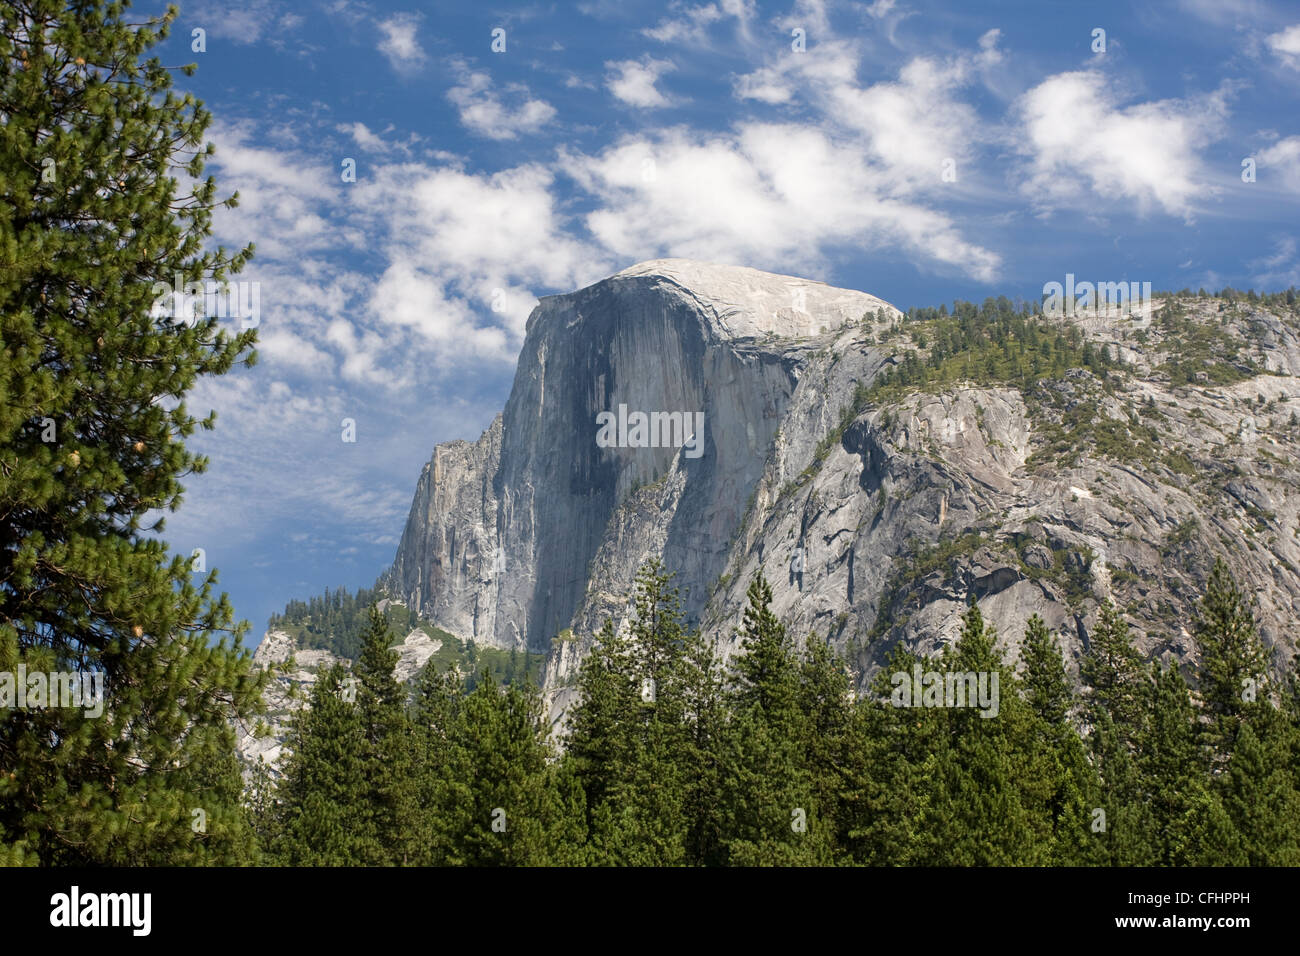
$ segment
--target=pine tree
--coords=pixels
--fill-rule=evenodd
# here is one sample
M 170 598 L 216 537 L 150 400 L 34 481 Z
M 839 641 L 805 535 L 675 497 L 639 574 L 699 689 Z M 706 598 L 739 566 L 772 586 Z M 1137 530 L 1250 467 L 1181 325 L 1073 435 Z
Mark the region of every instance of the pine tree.
M 594 862 L 630 865 L 674 865 L 711 860 L 717 855 L 719 837 L 710 795 L 717 770 L 716 746 L 720 721 L 719 674 L 710 650 L 700 634 L 684 628 L 679 595 L 659 561 L 650 561 L 637 573 L 631 620 L 625 635 L 608 622 L 579 673 L 580 700 L 571 715 L 567 757 L 583 787 L 587 817 L 588 853 Z
M 1259 640 L 1253 616 L 1244 594 L 1238 589 L 1222 559 L 1216 559 L 1201 602 L 1195 634 L 1202 653 L 1200 668 L 1201 697 L 1210 720 L 1208 739 L 1214 766 L 1218 768 L 1229 760 L 1242 724 L 1253 716 L 1258 720 L 1268 705 L 1269 678 L 1266 654 Z
M 1244 862 L 1238 837 L 1215 791 L 1211 787 L 1196 711 L 1185 679 L 1176 665 L 1157 670 L 1148 701 L 1149 716 L 1139 746 L 1139 761 L 1143 772 L 1144 786 L 1151 809 L 1158 864 L 1169 866 L 1208 865 L 1239 865 Z
M 946 730 L 946 716 L 941 709 L 897 706 L 890 700 L 897 680 L 911 681 L 915 663 L 925 668 L 929 663 L 897 644 L 872 684 L 872 693 L 859 701 L 850 729 L 845 757 L 844 816 L 845 847 L 855 863 L 879 866 L 934 865 L 946 833 L 946 811 L 938 770 L 950 743 Z
M 741 653 L 735 661 L 732 697 L 735 707 L 773 714 L 791 714 L 796 711 L 799 688 L 799 676 L 785 628 L 771 611 L 772 590 L 760 571 L 747 589 L 748 603 L 742 617 Z
M 1107 712 L 1098 715 L 1089 743 L 1094 768 L 1099 780 L 1099 794 L 1092 808 L 1089 829 L 1093 840 L 1100 847 L 1097 862 L 1114 866 L 1153 866 L 1159 859 L 1155 818 L 1149 803 L 1144 778 L 1133 749 L 1125 733 L 1119 731 Z
M 1152 691 L 1149 675 L 1132 643 L 1126 620 L 1109 600 L 1100 609 L 1098 622 L 1090 636 L 1088 650 L 1081 664 L 1081 675 L 1090 688 L 1083 711 L 1090 728 L 1089 749 L 1101 788 L 1090 826 L 1110 865 L 1153 865 L 1160 861 L 1161 850 L 1154 812 L 1149 799 L 1148 776 L 1139 762 L 1141 742 L 1148 730 L 1147 725 Z
M 844 794 L 847 783 L 845 770 L 853 724 L 850 676 L 844 662 L 833 652 L 827 642 L 812 633 L 806 641 L 799 667 L 799 704 L 805 728 L 804 760 L 812 779 L 815 804 L 833 854 L 838 860 L 842 855 L 841 847 L 848 828 L 844 804 Z
M 1066 718 L 1073 703 L 1062 653 L 1053 643 L 1045 623 L 1035 613 L 1027 624 L 1022 647 L 1025 669 L 1022 685 L 1028 710 L 1018 725 L 1018 746 L 1027 754 L 1022 789 L 1033 809 L 1042 840 L 1050 842 L 1051 865 L 1076 865 L 1101 862 L 1106 857 L 1105 846 L 1092 837 L 1100 789 L 1098 780 L 1079 735 Z
M 367 865 L 410 865 L 421 855 L 415 823 L 418 816 L 415 736 L 406 712 L 407 692 L 394 676 L 397 654 L 391 649 L 392 637 L 388 621 L 375 604 L 369 605 L 361 649 L 354 671 L 358 682 L 356 701 L 360 717 L 365 750 L 363 781 L 366 794 L 357 824 L 363 843 L 362 862 Z
M 679 592 L 671 583 L 671 576 L 655 558 L 638 571 L 629 633 L 637 686 L 641 687 L 630 781 L 620 797 L 621 860 L 630 865 L 680 865 L 687 862 L 686 798 L 690 733 L 687 683 L 683 663 L 688 638 L 683 623 Z
M 230 334 L 209 317 L 184 325 L 154 318 L 155 283 L 220 281 L 241 269 L 252 252 L 204 251 L 217 195 L 214 181 L 202 176 L 210 116 L 192 96 L 173 94 L 171 71 L 146 55 L 167 33 L 178 11 L 130 24 L 120 3 L 14 0 L 0 8 L 0 184 L 0 395 L 0 670 L 103 672 L 106 697 L 102 717 L 68 709 L 14 711 L 0 729 L 0 839 L 49 865 L 247 862 L 253 853 L 249 836 L 240 830 L 232 736 L 220 729 L 259 711 L 261 687 L 225 596 L 214 598 L 215 571 L 195 586 L 189 556 L 170 556 L 165 544 L 147 532 L 164 530 L 161 519 L 143 528 L 147 514 L 180 506 L 183 475 L 204 470 L 207 460 L 188 451 L 183 440 L 215 419 L 191 417 L 183 399 L 200 377 L 224 374 L 238 361 L 252 362 L 253 330 Z M 193 827 L 196 809 L 207 815 L 208 828 Z
M 691 769 L 684 783 L 683 803 L 686 831 L 686 862 L 691 865 L 721 865 L 725 860 L 723 813 L 719 798 L 729 710 L 725 692 L 726 674 L 716 654 L 712 641 L 697 630 L 686 635 L 680 668 L 684 697 L 686 727 L 682 758 Z
M 784 628 L 770 610 L 772 590 L 760 572 L 751 583 L 741 632 L 743 653 L 737 661 L 732 696 L 733 717 L 723 760 L 721 798 L 724 808 L 724 837 L 730 862 L 736 865 L 798 865 L 828 861 L 833 843 L 833 820 L 826 819 L 817 801 L 813 776 L 807 764 L 805 749 L 813 734 L 800 704 L 800 670 Z
M 1263 727 L 1262 736 L 1257 736 L 1250 722 L 1242 725 L 1227 770 L 1217 780 L 1222 791 L 1224 808 L 1240 839 L 1245 864 L 1253 866 L 1300 866 L 1300 795 L 1289 765 L 1291 743 L 1284 719 L 1274 711 L 1267 719 L 1259 721 Z
M 1087 710 L 1089 722 L 1095 725 L 1103 712 L 1109 715 L 1120 733 L 1130 739 L 1138 730 L 1142 709 L 1142 689 L 1144 677 L 1140 656 L 1132 644 L 1127 623 L 1111 602 L 1107 601 L 1100 609 L 1098 622 L 1089 638 L 1089 647 L 1081 667 L 1082 677 L 1091 689 Z
M 244 806 L 260 852 L 260 862 L 275 863 L 274 850 L 280 838 L 278 826 L 280 817 L 277 801 L 277 781 L 271 766 L 265 758 L 258 756 L 248 772 L 249 781 L 244 793 Z
M 562 827 L 562 804 L 557 801 L 548 767 L 549 752 L 543 727 L 540 696 L 533 684 L 516 684 L 502 689 L 485 667 L 474 691 L 465 699 L 461 746 L 465 749 L 469 774 L 469 813 L 462 831 L 455 836 L 462 862 L 469 865 L 540 865 L 549 862 L 554 843 L 553 834 Z
M 1283 721 L 1291 743 L 1291 749 L 1288 764 L 1292 778 L 1300 790 L 1300 651 L 1292 657 L 1291 666 L 1281 686 L 1281 697 L 1280 716 Z
M 414 688 L 411 720 L 416 736 L 415 768 L 418 821 L 415 827 L 422 849 L 416 861 L 425 865 L 461 865 L 466 861 L 460 836 L 472 826 L 471 758 L 466 747 L 468 736 L 465 730 L 464 682 L 455 670 L 438 673 L 435 659 L 431 658 L 417 676 Z
M 547 787 L 549 800 L 548 851 L 544 862 L 553 866 L 580 866 L 601 862 L 590 858 L 587 825 L 586 796 L 572 763 L 562 759 L 551 762 L 548 768 L 549 778 Z
M 255 825 L 246 806 L 242 763 L 236 749 L 236 736 L 232 724 L 219 727 L 197 727 L 192 733 L 210 738 L 204 749 L 212 756 L 207 761 L 190 763 L 177 770 L 172 786 L 190 797 L 190 837 L 175 840 L 171 847 L 159 845 L 135 862 L 144 865 L 174 865 L 181 861 L 188 866 L 228 865 L 234 862 L 245 865 L 257 862 L 261 855 Z
M 356 701 L 357 685 L 340 663 L 321 673 L 313 686 L 307 706 L 294 717 L 285 747 L 289 755 L 285 763 L 284 776 L 277 793 L 277 842 L 272 848 L 272 859 L 283 865 L 341 866 L 360 865 L 365 861 L 369 839 L 364 829 L 369 810 L 365 776 L 369 760 L 362 716 Z
M 570 715 L 565 758 L 583 789 L 588 839 L 598 863 L 608 861 L 615 822 L 614 806 L 619 804 L 631 781 L 636 751 L 640 691 L 629 641 L 608 621 L 579 668 L 578 682 L 579 700 Z
M 1025 669 L 1023 680 L 1027 699 L 1034 713 L 1042 720 L 1053 727 L 1063 724 L 1072 698 L 1061 652 L 1053 643 L 1046 625 L 1038 615 L 1033 614 L 1027 624 L 1022 647 Z
M 973 600 L 963 618 L 963 627 L 956 644 L 946 648 L 938 664 L 941 672 L 972 672 L 986 676 L 988 692 L 992 699 L 992 676 L 998 676 L 997 716 L 984 716 L 985 712 L 969 706 L 941 708 L 950 742 L 938 765 L 945 792 L 934 821 L 947 829 L 946 838 L 938 848 L 935 862 L 944 865 L 1038 865 L 1046 862 L 1051 849 L 1045 827 L 1037 826 L 1019 791 L 1025 759 L 1017 744 L 1024 736 L 1020 729 L 1028 710 L 1018 694 L 1016 679 L 995 651 L 996 632 L 984 622 L 978 605 Z

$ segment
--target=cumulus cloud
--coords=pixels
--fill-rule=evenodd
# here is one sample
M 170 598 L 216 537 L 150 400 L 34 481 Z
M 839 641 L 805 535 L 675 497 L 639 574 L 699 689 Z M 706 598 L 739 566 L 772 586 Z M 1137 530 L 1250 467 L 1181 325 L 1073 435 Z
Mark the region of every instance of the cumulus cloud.
M 270 357 L 274 364 L 291 367 L 299 371 L 310 372 L 335 368 L 332 357 L 309 340 L 289 329 L 272 325 L 259 332 L 257 349 L 261 357 Z
M 214 222 L 215 238 L 233 248 L 257 236 L 257 256 L 237 279 L 260 284 L 260 353 L 267 368 L 297 377 L 346 382 L 393 392 L 409 388 L 429 366 L 449 368 L 468 360 L 504 367 L 516 357 L 537 293 L 569 290 L 615 270 L 605 251 L 575 235 L 575 221 L 558 207 L 553 172 L 537 163 L 489 174 L 465 172 L 454 156 L 434 164 L 419 162 L 366 163 L 357 182 L 341 187 L 338 169 L 299 150 L 268 149 L 252 129 L 225 126 L 214 128 L 214 170 L 224 191 L 239 190 L 241 202 L 235 209 L 219 209 Z M 361 123 L 336 126 L 363 145 L 376 135 Z
M 964 165 L 977 144 L 989 138 L 974 109 L 962 99 L 962 90 L 1000 59 L 997 30 L 990 30 L 979 39 L 979 51 L 948 58 L 914 57 L 901 68 L 896 79 L 862 86 L 857 79 L 862 55 L 855 42 L 833 38 L 819 45 L 816 56 L 789 51 L 765 66 L 735 79 L 734 92 L 739 99 L 751 99 L 774 105 L 800 102 L 820 112 L 822 127 L 854 141 L 891 174 L 895 189 L 922 189 L 940 182 L 942 165 L 949 159 Z
M 889 195 L 888 179 L 853 146 L 834 143 L 823 130 L 788 124 L 744 124 L 734 133 L 696 137 L 683 130 L 627 138 L 595 156 L 566 154 L 565 170 L 586 190 L 599 199 L 600 207 L 586 216 L 587 227 L 600 243 L 629 261 L 671 255 L 742 263 L 788 271 L 795 267 L 812 269 L 839 244 L 875 247 L 901 245 L 926 258 L 982 279 L 992 278 L 1000 262 L 996 254 L 964 240 L 946 216 Z
M 349 124 L 339 124 L 335 127 L 338 132 L 351 136 L 358 146 L 370 150 L 380 152 L 386 151 L 390 146 L 382 138 L 374 133 L 364 124 L 360 122 L 356 122 Z
M 379 281 L 369 302 L 370 310 L 382 323 L 412 328 L 443 354 L 454 353 L 458 359 L 485 359 L 506 361 L 514 357 L 508 347 L 510 339 L 505 329 L 489 325 L 480 325 L 473 312 L 464 300 L 449 295 L 444 281 L 435 274 L 423 269 L 411 259 L 402 258 L 388 267 Z
M 419 67 L 425 62 L 426 56 L 417 39 L 420 15 L 412 13 L 398 13 L 381 21 L 378 26 L 381 37 L 378 47 L 394 68 L 400 71 L 408 71 Z
M 888 170 L 893 180 L 917 185 L 936 182 L 944 159 L 964 159 L 979 135 L 979 121 L 972 107 L 955 96 L 967 77 L 965 63 L 946 63 L 926 58 L 915 58 L 903 67 L 896 82 L 884 82 L 860 89 L 852 84 L 830 80 L 827 91 L 832 112 L 840 117 L 842 123 L 859 135 L 875 160 Z
M 1282 59 L 1284 63 L 1293 68 L 1300 69 L 1300 24 L 1295 24 L 1267 37 L 1267 43 L 1270 49 Z
M 255 129 L 215 126 L 213 171 L 224 192 L 238 188 L 242 202 L 236 209 L 218 209 L 214 218 L 215 239 L 233 247 L 256 235 L 259 253 L 235 281 L 260 284 L 259 364 L 255 369 L 201 382 L 187 401 L 197 414 L 218 411 L 218 430 L 194 436 L 195 450 L 211 456 L 211 471 L 195 480 L 196 494 L 169 520 L 165 535 L 183 551 L 204 546 L 212 563 L 234 548 L 256 546 L 266 551 L 266 530 L 311 513 L 332 536 L 325 546 L 356 543 L 397 528 L 410 503 L 410 485 L 433 440 L 475 434 L 496 411 L 496 400 L 478 400 L 473 383 L 507 371 L 519 343 L 520 323 L 471 300 L 455 285 L 456 262 L 425 275 L 414 263 L 408 219 L 395 220 L 390 204 L 406 201 L 406 186 L 433 171 L 422 164 L 367 166 L 357 185 L 341 186 L 338 168 L 317 161 L 306 151 L 268 149 Z M 357 443 L 341 441 L 342 420 L 356 422 Z M 509 213 L 509 195 L 487 211 L 499 219 Z M 490 256 L 480 243 L 475 256 L 481 263 Z M 297 141 L 319 142 L 319 129 Z M 532 303 L 517 291 L 523 310 Z
M 391 264 L 368 301 L 369 311 L 386 323 L 410 328 L 450 359 L 465 353 L 501 361 L 513 360 L 522 339 L 524 323 L 535 301 L 534 288 L 568 289 L 606 273 L 611 265 L 600 251 L 573 237 L 570 221 L 558 211 L 552 191 L 553 173 L 533 163 L 490 175 L 470 174 L 457 169 L 407 165 L 385 168 L 375 182 L 357 193 L 364 210 L 383 222 L 385 255 Z
M 474 133 L 494 139 L 506 140 L 537 132 L 555 117 L 556 111 L 548 102 L 531 97 L 527 87 L 521 84 L 509 84 L 504 91 L 517 104 L 512 107 L 505 104 L 500 95 L 493 88 L 490 75 L 484 72 L 473 72 L 463 64 L 459 64 L 460 81 L 447 93 L 447 98 L 457 107 L 462 124 Z
M 801 1 L 781 23 L 782 28 L 803 27 L 817 43 L 816 56 L 787 50 L 735 81 L 734 92 L 741 99 L 811 108 L 819 115 L 817 125 L 741 123 L 733 133 L 692 139 L 680 131 L 624 143 L 577 171 L 607 188 L 600 194 L 604 208 L 588 217 L 589 228 L 616 249 L 655 249 L 653 229 L 666 230 L 662 246 L 682 255 L 721 255 L 732 260 L 787 269 L 796 262 L 808 266 L 837 244 L 902 245 L 935 263 L 987 280 L 996 275 L 998 255 L 963 238 L 951 217 L 928 208 L 919 196 L 942 187 L 942 171 L 948 159 L 964 163 L 976 143 L 988 138 L 973 108 L 961 99 L 961 90 L 1000 59 L 997 29 L 981 37 L 978 51 L 946 58 L 914 57 L 891 80 L 865 85 L 857 80 L 862 57 L 859 43 L 831 34 L 824 3 Z M 637 180 L 637 150 L 643 163 L 653 161 L 658 182 L 642 186 Z M 886 16 L 887 4 L 875 12 Z
M 741 99 L 751 99 L 773 105 L 788 103 L 795 97 L 793 87 L 780 68 L 764 67 L 736 78 L 734 85 L 735 95 Z
M 1133 203 L 1144 216 L 1154 207 L 1189 220 L 1193 217 L 1195 200 L 1213 192 L 1198 156 L 1198 149 L 1220 138 L 1227 112 L 1225 92 L 1188 100 L 1171 99 L 1123 106 L 1101 71 L 1087 70 L 1056 74 L 1024 94 L 1016 107 L 1024 128 L 1018 132 L 1020 150 L 1027 158 L 1023 191 L 1044 209 L 1063 205 L 1108 206 L 1117 202 Z
M 212 158 L 223 191 L 238 190 L 240 201 L 235 209 L 221 211 L 214 224 L 221 240 L 242 243 L 250 236 L 258 236 L 259 255 L 273 258 L 285 255 L 297 255 L 324 247 L 333 241 L 322 217 L 329 214 L 339 198 L 330 184 L 338 179 L 338 171 L 313 158 L 252 144 L 258 140 L 251 130 L 237 125 L 217 125 L 208 136 L 216 150 Z
M 1300 136 L 1291 136 L 1258 151 L 1256 157 L 1258 164 L 1262 169 L 1275 173 L 1278 181 L 1288 190 L 1300 193 Z
M 605 67 L 613 72 L 607 77 L 606 86 L 617 99 L 632 106 L 646 109 L 670 106 L 673 102 L 656 88 L 656 84 L 661 76 L 675 68 L 671 61 L 654 59 L 647 57 L 640 60 L 614 61 L 606 62 Z

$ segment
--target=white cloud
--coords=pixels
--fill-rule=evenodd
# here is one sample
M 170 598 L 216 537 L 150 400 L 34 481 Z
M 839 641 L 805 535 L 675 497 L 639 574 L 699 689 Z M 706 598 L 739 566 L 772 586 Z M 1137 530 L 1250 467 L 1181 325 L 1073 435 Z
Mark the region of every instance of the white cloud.
M 458 84 L 448 92 L 447 97 L 458 109 L 461 123 L 474 133 L 498 140 L 506 140 L 537 132 L 555 117 L 556 111 L 548 102 L 531 97 L 527 87 L 521 84 L 511 84 L 504 89 L 518 102 L 514 108 L 506 106 L 493 88 L 490 75 L 484 72 L 473 72 L 463 62 L 456 64 L 460 75 Z
M 325 328 L 325 339 L 343 355 L 340 372 L 344 379 L 356 383 L 383 387 L 393 390 L 402 390 L 410 386 L 412 376 L 399 373 L 399 364 L 391 361 L 395 337 L 386 337 L 373 330 L 361 330 L 348 318 L 336 317 Z
M 516 357 L 537 292 L 567 291 L 615 270 L 604 251 L 574 237 L 573 220 L 559 209 L 553 191 L 553 174 L 542 165 L 530 164 L 490 175 L 465 172 L 455 157 L 443 157 L 436 166 L 418 162 L 366 163 L 356 184 L 341 185 L 338 170 L 300 151 L 266 148 L 251 128 L 225 126 L 214 129 L 214 170 L 223 193 L 238 189 L 242 202 L 234 209 L 219 209 L 214 221 L 215 239 L 235 248 L 257 237 L 257 256 L 237 280 L 256 281 L 260 288 L 260 354 L 268 368 L 299 380 L 345 381 L 394 393 L 410 386 L 427 366 L 456 367 L 467 361 L 502 367 Z M 375 135 L 362 123 L 336 126 L 364 145 Z
M 331 184 L 339 178 L 338 170 L 309 157 L 249 144 L 257 140 L 253 131 L 239 126 L 217 125 L 208 135 L 217 149 L 211 159 L 222 194 L 238 190 L 240 204 L 233 210 L 221 210 L 214 223 L 218 239 L 241 245 L 256 236 L 259 257 L 297 256 L 329 246 L 333 241 L 321 214 L 327 214 L 339 198 Z
M 1193 100 L 1164 100 L 1123 107 L 1100 71 L 1088 70 L 1056 74 L 1024 94 L 1016 107 L 1023 123 L 1023 137 L 1018 133 L 1018 145 L 1027 158 L 1023 191 L 1045 209 L 1061 205 L 1108 207 L 1123 201 L 1135 204 L 1139 213 L 1146 215 L 1154 205 L 1190 221 L 1196 199 L 1214 191 L 1201 167 L 1197 149 L 1220 138 L 1227 112 L 1226 94 L 1220 92 Z
M 332 356 L 318 348 L 310 341 L 290 330 L 273 326 L 259 331 L 257 349 L 261 357 L 270 357 L 276 365 L 289 366 L 301 371 L 328 372 L 336 367 Z
M 1290 67 L 1300 69 L 1300 24 L 1295 24 L 1267 37 L 1268 46 Z
M 378 25 L 381 36 L 378 48 L 388 59 L 391 65 L 399 71 L 407 71 L 417 68 L 424 63 L 426 56 L 417 39 L 420 15 L 412 13 L 398 13 L 382 21 Z
M 642 29 L 643 35 L 664 43 L 682 43 L 697 40 L 708 25 L 722 19 L 723 14 L 717 4 L 711 3 L 700 6 L 686 8 L 678 18 L 663 18 L 655 27 Z
M 925 58 L 915 58 L 903 67 L 896 82 L 878 83 L 863 89 L 832 79 L 826 90 L 831 113 L 860 137 L 875 160 L 888 170 L 895 182 L 917 186 L 939 182 L 941 166 L 946 159 L 966 160 L 981 131 L 975 110 L 955 96 L 967 76 L 964 63 L 945 63 Z
M 639 108 L 659 108 L 671 105 L 672 101 L 657 89 L 656 84 L 661 75 L 676 68 L 671 61 L 646 57 L 641 60 L 611 61 L 605 63 L 606 68 L 615 72 L 607 76 L 606 85 L 613 95 L 620 101 Z
M 602 207 L 585 218 L 592 235 L 627 262 L 668 255 L 760 266 L 779 270 L 814 269 L 838 244 L 871 247 L 903 246 L 924 257 L 987 281 L 1000 265 L 996 254 L 963 240 L 947 216 L 889 196 L 888 179 L 853 146 L 834 143 L 825 132 L 802 125 L 745 124 L 734 133 L 697 138 L 683 130 L 627 138 L 596 156 L 565 155 L 565 168 L 583 188 L 599 199 Z
M 1001 261 L 995 253 L 963 238 L 951 216 L 931 209 L 917 197 L 942 191 L 950 199 L 961 187 L 942 179 L 947 159 L 962 167 L 974 158 L 976 146 L 992 139 L 973 107 L 961 99 L 961 92 L 1001 58 L 996 28 L 981 36 L 978 50 L 946 58 L 914 57 L 903 66 L 894 80 L 862 85 L 857 79 L 863 56 L 858 42 L 829 33 L 824 4 L 800 3 L 781 26 L 801 25 L 821 36 L 815 55 L 788 50 L 733 82 L 735 96 L 778 107 L 811 108 L 818 115 L 814 123 L 739 124 L 733 134 L 693 139 L 681 131 L 625 142 L 601 155 L 599 164 L 574 164 L 606 205 L 587 219 L 599 239 L 643 259 L 650 254 L 696 255 L 782 269 L 815 267 L 835 245 L 854 243 L 870 247 L 902 245 L 935 264 L 987 281 L 996 275 Z M 637 163 L 655 162 L 656 183 L 641 185 Z
M 815 43 L 828 37 L 830 30 L 825 0 L 795 0 L 792 10 L 781 22 L 782 30 L 788 31 L 797 28 L 804 29 L 808 35 L 808 40 Z
M 432 273 L 423 270 L 409 259 L 402 259 L 390 265 L 378 282 L 369 304 L 371 311 L 384 323 L 412 328 L 444 354 L 454 353 L 458 359 L 487 359 L 495 361 L 508 361 L 516 356 L 509 346 L 512 340 L 504 328 L 478 324 L 472 311 L 464 300 L 448 296 L 445 283 Z
M 795 97 L 794 85 L 786 78 L 785 71 L 778 67 L 764 67 L 738 77 L 733 83 L 733 90 L 736 97 L 742 99 L 753 99 L 773 105 L 788 103 Z
M 855 43 L 832 38 L 819 45 L 816 55 L 787 52 L 768 65 L 735 80 L 734 95 L 775 105 L 803 102 L 820 112 L 822 129 L 833 131 L 837 137 L 855 142 L 890 175 L 895 190 L 927 189 L 940 182 L 944 162 L 952 158 L 961 168 L 973 157 L 976 145 L 989 138 L 974 109 L 960 98 L 961 91 L 980 72 L 1002 57 L 997 48 L 999 30 L 989 30 L 980 39 L 980 52 L 945 59 L 915 57 L 905 64 L 895 80 L 861 86 L 856 78 L 862 57 Z
M 676 9 L 673 16 L 662 18 L 654 27 L 642 29 L 642 34 L 659 42 L 677 45 L 708 45 L 708 30 L 710 26 L 728 19 L 734 19 L 741 38 L 748 40 L 750 26 L 756 11 L 754 0 L 723 0 L 719 3 L 709 3 L 695 6 L 675 4 Z
M 527 165 L 489 175 L 475 175 L 456 169 L 408 164 L 381 168 L 375 180 L 357 193 L 361 208 L 383 226 L 383 253 L 389 265 L 367 301 L 367 311 L 386 327 L 410 329 L 439 363 L 474 357 L 495 362 L 513 361 L 521 344 L 526 319 L 535 303 L 536 289 L 568 290 L 613 271 L 603 251 L 572 237 L 572 223 L 558 211 L 552 191 L 553 175 L 541 165 Z
M 1276 173 L 1283 186 L 1291 191 L 1300 193 L 1300 136 L 1292 136 L 1281 140 L 1268 147 L 1258 151 L 1256 157 L 1258 164 L 1262 169 Z
M 189 441 L 196 451 L 211 457 L 207 473 L 189 480 L 184 505 L 168 516 L 163 536 L 181 552 L 203 546 L 211 563 L 230 564 L 229 553 L 250 546 L 266 549 L 265 536 L 283 521 L 301 529 L 305 516 L 328 538 L 322 543 L 332 549 L 399 529 L 410 506 L 411 485 L 427 449 L 411 447 L 409 410 L 403 412 L 407 425 L 385 418 L 384 411 L 391 403 L 378 402 L 361 391 L 314 386 L 309 392 L 263 374 L 261 368 L 212 379 L 201 379 L 186 400 L 196 412 L 217 409 L 218 423 L 215 432 L 199 432 Z M 446 426 L 469 433 L 486 412 L 471 417 L 450 401 L 444 408 Z M 357 443 L 342 442 L 342 419 L 353 418 L 357 427 Z
M 405 240 L 416 242 L 421 253 L 467 277 L 490 277 L 509 268 L 553 286 L 570 282 L 586 251 L 573 240 L 564 240 L 567 224 L 558 216 L 550 189 L 554 177 L 539 165 L 526 165 L 487 176 L 470 174 L 452 169 L 402 171 L 393 176 L 393 187 L 408 193 L 407 208 L 397 219 L 399 235 Z
M 276 48 L 283 48 L 298 30 L 303 20 L 299 15 L 287 11 L 279 0 L 202 0 L 186 9 L 186 19 L 191 26 L 187 26 L 185 44 L 189 44 L 188 30 L 195 26 L 204 28 L 210 37 L 217 37 L 238 45 L 249 45 L 263 41 Z
M 1003 56 L 997 45 L 1001 37 L 1001 30 L 993 27 L 980 36 L 978 43 L 981 52 L 977 58 L 981 66 L 992 66 L 1002 62 Z
M 374 133 L 364 124 L 360 122 L 355 122 L 351 124 L 339 124 L 335 127 L 337 131 L 351 136 L 356 143 L 364 149 L 380 152 L 387 151 L 389 145 L 379 136 Z

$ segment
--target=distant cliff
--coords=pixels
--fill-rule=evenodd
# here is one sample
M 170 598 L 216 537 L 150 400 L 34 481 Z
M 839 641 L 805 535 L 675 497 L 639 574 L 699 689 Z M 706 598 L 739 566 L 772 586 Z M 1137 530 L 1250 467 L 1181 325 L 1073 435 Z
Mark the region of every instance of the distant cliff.
M 1152 654 L 1196 655 L 1186 622 L 1216 553 L 1258 599 L 1262 636 L 1281 662 L 1290 660 L 1300 636 L 1300 423 L 1300 315 L 1282 299 L 1165 296 L 1144 313 L 1050 319 L 1018 312 L 1005 299 L 942 316 L 929 311 L 907 318 L 876 297 L 797 278 L 682 259 L 641 264 L 574 293 L 543 298 L 530 318 L 512 392 L 503 412 L 478 441 L 439 444 L 422 475 L 386 587 L 433 625 L 482 645 L 549 653 L 545 683 L 560 709 L 591 637 L 607 617 L 622 618 L 636 567 L 653 556 L 678 573 L 688 615 L 729 647 L 749 579 L 761 566 L 775 587 L 774 609 L 798 632 L 817 631 L 869 673 L 897 641 L 929 650 L 953 637 L 962 607 L 972 596 L 1013 646 L 1032 612 L 1066 635 L 1068 651 L 1077 657 L 1106 598 L 1127 609 L 1140 648 Z M 601 413 L 611 413 L 618 426 L 600 436 Z

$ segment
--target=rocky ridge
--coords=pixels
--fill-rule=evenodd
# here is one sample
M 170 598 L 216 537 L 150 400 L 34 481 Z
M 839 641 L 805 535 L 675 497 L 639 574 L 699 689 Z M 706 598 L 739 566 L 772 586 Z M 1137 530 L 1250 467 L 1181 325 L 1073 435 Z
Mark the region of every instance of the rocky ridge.
M 262 761 L 272 766 L 278 766 L 283 756 L 283 746 L 292 716 L 302 707 L 318 677 L 341 659 L 328 650 L 301 647 L 290 634 L 282 630 L 270 630 L 265 635 L 253 654 L 253 666 L 273 673 L 264 694 L 267 710 L 263 720 L 265 727 L 247 727 L 243 729 L 237 747 L 245 762 Z M 415 628 L 396 649 L 397 655 L 394 672 L 399 681 L 409 682 L 440 647 L 440 641 Z

